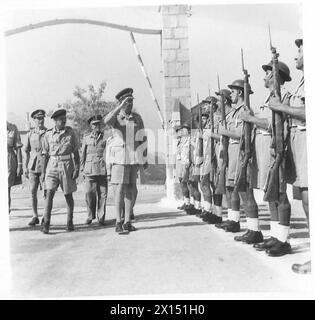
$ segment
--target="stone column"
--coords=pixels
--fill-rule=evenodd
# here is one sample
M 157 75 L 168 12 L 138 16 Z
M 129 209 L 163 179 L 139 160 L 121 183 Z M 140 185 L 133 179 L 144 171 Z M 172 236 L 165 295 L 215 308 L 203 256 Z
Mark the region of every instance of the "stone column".
M 176 99 L 187 108 L 191 109 L 190 75 L 189 52 L 188 42 L 187 5 L 168 5 L 161 6 L 161 10 L 163 22 L 162 33 L 162 50 L 164 78 L 164 104 L 165 108 L 164 113 L 167 131 L 166 137 L 167 139 L 166 143 L 167 147 L 166 154 L 166 180 L 167 196 L 168 200 L 178 200 L 180 193 L 179 187 L 175 180 L 175 175 L 174 156 L 176 152 L 173 147 L 176 146 L 176 138 L 174 128 L 179 122 L 178 118 L 172 120 L 172 114 Z

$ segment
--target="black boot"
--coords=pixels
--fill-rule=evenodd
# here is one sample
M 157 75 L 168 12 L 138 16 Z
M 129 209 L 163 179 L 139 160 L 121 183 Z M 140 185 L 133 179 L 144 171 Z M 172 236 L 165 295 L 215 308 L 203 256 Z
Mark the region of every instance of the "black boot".
M 203 218 L 203 221 L 208 223 L 209 224 L 218 224 L 222 223 L 222 217 L 219 217 L 212 213 L 209 213 L 208 215 Z
M 220 223 L 215 224 L 215 228 L 216 227 L 220 229 L 225 229 L 225 228 L 230 222 L 230 220 L 225 220 L 227 221 L 218 222 Z
M 253 244 L 262 243 L 263 241 L 263 235 L 261 231 L 252 231 L 250 235 L 248 237 L 245 242 L 248 244 Z
M 38 217 L 33 217 L 32 220 L 27 224 L 30 226 L 36 226 L 34 225 L 39 224 L 39 220 Z
M 47 234 L 49 233 L 49 224 L 45 222 L 44 222 L 42 226 L 41 231 L 42 233 Z
M 249 230 L 247 230 L 246 233 L 242 234 L 244 235 L 239 236 L 235 236 L 234 239 L 236 241 L 242 242 L 246 242 L 249 237 L 253 231 Z
M 273 257 L 277 257 L 285 255 L 291 253 L 291 247 L 289 243 L 287 242 L 282 242 L 277 239 L 277 241 L 273 247 L 269 249 L 266 250 L 266 252 L 269 256 Z
M 73 220 L 72 222 L 71 220 L 67 222 L 67 225 L 66 230 L 70 232 L 75 230 L 74 229 Z
M 277 240 L 276 238 L 272 237 L 269 238 L 263 241 L 263 243 L 257 244 L 259 243 L 254 244 L 253 248 L 254 247 L 257 251 L 264 251 L 271 248 L 276 244 Z
M 231 221 L 225 226 L 225 231 L 228 232 L 230 232 L 235 233 L 240 231 L 240 224 L 239 222 Z
M 178 210 L 184 210 L 186 206 L 185 202 L 184 204 L 180 205 L 182 206 L 177 207 Z

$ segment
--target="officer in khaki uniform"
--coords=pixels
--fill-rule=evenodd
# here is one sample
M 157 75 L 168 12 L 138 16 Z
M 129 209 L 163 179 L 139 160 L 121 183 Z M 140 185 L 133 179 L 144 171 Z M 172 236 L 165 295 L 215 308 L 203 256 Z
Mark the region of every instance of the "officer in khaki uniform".
M 39 109 L 31 112 L 31 118 L 33 118 L 35 123 L 35 128 L 31 129 L 27 136 L 26 143 L 24 150 L 26 155 L 25 162 L 25 175 L 28 180 L 29 178 L 29 184 L 31 193 L 32 203 L 33 216 L 31 220 L 28 225 L 30 226 L 34 226 L 39 223 L 38 214 L 38 201 L 37 194 L 39 185 L 41 189 L 46 187 L 41 185 L 41 177 L 43 170 L 43 164 L 42 147 L 44 136 L 47 130 L 47 129 L 44 125 L 44 120 L 46 115 L 44 110 Z M 45 196 L 45 189 L 44 194 Z
M 50 116 L 55 122 L 54 127 L 46 131 L 43 142 L 44 168 L 44 179 L 47 190 L 44 212 L 44 221 L 42 229 L 42 232 L 46 234 L 49 233 L 52 206 L 55 193 L 59 185 L 60 185 L 65 197 L 67 205 L 67 231 L 74 231 L 73 218 L 74 202 L 72 194 L 77 190 L 76 180 L 79 175 L 80 166 L 79 143 L 77 138 L 72 128 L 66 125 L 66 109 L 58 109 Z
M 306 148 L 306 118 L 305 103 L 304 80 L 304 67 L 303 44 L 303 39 L 295 39 L 295 45 L 299 48 L 295 58 L 296 64 L 296 68 L 301 71 L 303 75 L 295 92 L 289 97 L 285 103 L 281 102 L 279 97 L 275 96 L 271 97 L 269 103 L 270 109 L 282 112 L 289 116 L 291 118 L 290 125 L 290 140 L 289 149 L 292 154 L 295 168 L 295 179 L 293 186 L 299 189 L 302 199 L 302 203 L 307 219 L 307 223 L 309 222 L 308 191 L 307 149 Z M 294 264 L 292 267 L 293 271 L 299 273 L 311 273 L 311 260 L 303 264 Z
M 106 147 L 106 139 L 102 130 L 102 115 L 97 115 L 90 118 L 87 122 L 91 125 L 92 132 L 84 136 L 82 146 L 82 155 L 81 166 L 85 179 L 85 196 L 88 214 L 88 217 L 85 223 L 90 224 L 96 217 L 96 213 L 100 225 L 104 225 L 105 221 L 107 192 L 108 188 L 107 183 L 107 176 L 105 159 L 106 157 L 105 153 Z
M 22 154 L 21 149 L 23 145 L 21 141 L 20 135 L 16 125 L 7 122 L 7 147 L 8 181 L 8 203 L 9 215 L 10 213 L 11 199 L 10 192 L 12 186 L 23 183 L 21 181 L 21 177 L 23 173 L 22 158 Z
M 118 93 L 116 97 L 118 105 L 114 110 L 108 113 L 104 119 L 104 123 L 113 127 L 113 139 L 111 139 L 109 154 L 110 154 L 111 172 L 111 183 L 115 185 L 116 233 L 127 233 L 136 230 L 130 221 L 131 214 L 136 192 L 136 184 L 139 165 L 142 165 L 146 169 L 148 165 L 147 160 L 147 145 L 143 121 L 141 117 L 138 113 L 132 111 L 133 105 L 133 88 L 126 88 Z M 124 222 L 121 217 L 123 210 L 125 202 L 125 211 Z

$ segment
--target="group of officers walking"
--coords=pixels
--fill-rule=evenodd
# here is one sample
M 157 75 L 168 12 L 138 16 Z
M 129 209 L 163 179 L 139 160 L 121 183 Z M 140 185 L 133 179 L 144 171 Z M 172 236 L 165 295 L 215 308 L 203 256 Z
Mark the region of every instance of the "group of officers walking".
M 130 223 L 133 218 L 133 209 L 137 195 L 137 177 L 140 166 L 147 168 L 147 144 L 145 134 L 139 139 L 139 131 L 145 129 L 140 115 L 132 110 L 133 106 L 133 88 L 128 88 L 121 91 L 116 95 L 117 107 L 105 116 L 96 114 L 87 120 L 91 127 L 91 132 L 83 137 L 81 157 L 79 151 L 80 147 L 78 138 L 71 126 L 66 126 L 67 116 L 66 109 L 59 108 L 52 113 L 51 117 L 54 121 L 54 126 L 48 130 L 44 125 L 45 111 L 41 109 L 34 110 L 31 115 L 36 126 L 28 132 L 25 147 L 25 162 L 23 163 L 21 149 L 23 147 L 19 133 L 15 125 L 7 122 L 8 152 L 8 173 L 9 213 L 11 204 L 10 190 L 12 186 L 17 184 L 17 178 L 23 174 L 23 164 L 25 176 L 29 181 L 32 201 L 33 216 L 28 226 L 34 226 L 40 223 L 38 212 L 38 188 L 43 189 L 45 201 L 43 217 L 41 221 L 41 230 L 45 235 L 49 232 L 54 195 L 59 186 L 63 191 L 67 207 L 67 231 L 74 231 L 73 217 L 74 205 L 73 194 L 77 189 L 76 180 L 82 170 L 85 182 L 85 197 L 88 214 L 86 224 L 91 224 L 93 220 L 97 218 L 100 225 L 105 225 L 106 203 L 109 182 L 115 186 L 116 233 L 128 233 L 136 228 Z M 105 125 L 112 129 L 109 137 L 105 135 Z
M 276 257 L 291 253 L 289 238 L 291 208 L 286 191 L 286 183 L 294 185 L 295 194 L 302 202 L 308 224 L 308 194 L 304 81 L 303 75 L 294 93 L 285 92 L 284 86 L 286 82 L 291 81 L 290 70 L 284 62 L 278 61 L 275 49 L 272 61 L 263 66 L 265 88 L 270 91 L 259 113 L 254 114 L 249 107 L 249 97 L 253 92 L 250 87 L 247 72 L 244 68 L 244 79 L 235 80 L 224 89 L 218 89 L 215 96 L 210 96 L 203 101 L 199 118 L 200 126 L 196 134 L 191 133 L 192 123 L 188 122 L 176 128 L 178 138 L 176 167 L 181 185 L 184 202 L 180 208 L 188 213 L 197 215 L 205 221 L 229 232 L 240 232 L 241 202 L 246 216 L 247 232 L 240 236 L 236 236 L 234 240 L 253 245 L 256 250 L 265 251 L 269 256 Z M 45 234 L 49 233 L 53 201 L 56 190 L 60 186 L 64 194 L 67 206 L 67 231 L 74 231 L 73 218 L 74 202 L 72 194 L 77 190 L 76 180 L 81 170 L 85 176 L 86 200 L 88 215 L 86 223 L 90 224 L 96 217 L 101 225 L 105 224 L 106 202 L 109 180 L 115 187 L 116 233 L 128 233 L 136 229 L 131 223 L 137 195 L 136 179 L 139 166 L 147 167 L 147 136 L 138 134 L 144 127 L 141 116 L 133 110 L 133 89 L 127 88 L 116 94 L 117 107 L 106 115 L 95 115 L 88 120 L 92 132 L 84 136 L 80 162 L 79 142 L 72 128 L 66 125 L 66 109 L 57 109 L 51 116 L 55 123 L 51 130 L 44 127 L 45 110 L 38 109 L 31 114 L 36 126 L 28 134 L 24 150 L 26 155 L 24 165 L 25 175 L 29 180 L 32 198 L 33 218 L 28 225 L 33 226 L 39 223 L 37 204 L 38 187 L 45 190 L 45 204 L 41 230 Z M 9 209 L 10 205 L 10 187 L 16 183 L 16 177 L 23 175 L 22 143 L 15 125 L 7 123 L 8 142 L 9 194 Z M 264 190 L 269 205 L 270 217 L 270 238 L 264 239 L 260 229 L 258 207 L 254 195 L 254 188 Z M 297 39 L 296 68 L 303 73 L 303 39 Z M 304 264 L 292 265 L 293 270 L 300 273 L 310 273 L 311 265 L 310 261 Z M 222 219 L 222 196 L 225 195 L 228 208 L 227 219 Z M 104 134 L 104 123 L 112 128 L 112 135 L 108 139 Z
M 175 128 L 178 138 L 176 167 L 181 187 L 184 203 L 178 208 L 199 217 L 204 221 L 228 232 L 240 232 L 241 203 L 246 217 L 247 232 L 233 239 L 252 245 L 256 250 L 265 251 L 270 257 L 278 257 L 291 253 L 289 238 L 291 209 L 286 190 L 286 183 L 293 185 L 294 198 L 301 200 L 308 225 L 308 193 L 304 78 L 303 74 L 294 93 L 290 93 L 284 89 L 285 83 L 291 81 L 289 66 L 279 60 L 275 48 L 271 47 L 273 59 L 261 68 L 265 72 L 264 85 L 268 92 L 264 105 L 260 107 L 260 111 L 254 114 L 250 108 L 249 97 L 253 94 L 248 79 L 249 75 L 243 66 L 244 78 L 235 80 L 224 89 L 218 89 L 215 96 L 208 96 L 199 106 L 198 129 L 192 129 L 194 122 L 190 120 Z M 264 191 L 264 200 L 268 201 L 270 214 L 270 237 L 265 240 L 260 228 L 258 207 L 254 195 L 254 188 Z M 298 39 L 294 42 L 298 50 L 295 59 L 297 69 L 303 73 L 303 39 Z M 308 273 L 311 269 L 311 261 L 304 264 L 293 264 L 292 269 L 299 273 Z M 222 204 L 223 194 L 226 198 L 227 208 L 227 220 L 222 220 Z

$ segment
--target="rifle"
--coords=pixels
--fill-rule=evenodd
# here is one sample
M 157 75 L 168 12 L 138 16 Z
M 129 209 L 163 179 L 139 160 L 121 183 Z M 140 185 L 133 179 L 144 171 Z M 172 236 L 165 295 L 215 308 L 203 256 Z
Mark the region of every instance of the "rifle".
M 243 122 L 243 130 L 240 143 L 240 156 L 239 160 L 240 162 L 240 166 L 238 170 L 235 182 L 235 190 L 239 192 L 246 192 L 248 187 L 247 170 L 248 164 L 251 158 L 252 152 L 251 141 L 251 137 L 252 125 L 248 122 Z M 241 49 L 242 66 L 242 70 L 244 74 L 244 95 L 245 109 L 250 110 L 250 103 L 249 94 L 250 96 L 249 76 L 248 72 L 244 66 L 243 49 Z
M 264 190 L 265 192 L 264 197 L 264 201 L 276 201 L 280 200 L 280 195 L 286 193 L 286 182 L 284 178 L 284 157 L 285 159 L 284 150 L 284 115 L 280 112 L 272 111 L 272 142 L 271 146 L 275 151 L 275 158 L 269 170 Z M 270 48 L 272 55 L 272 59 L 273 67 L 272 69 L 274 85 L 273 91 L 281 98 L 281 91 L 280 86 L 279 71 L 278 58 L 279 54 L 277 53 L 276 48 L 272 46 L 270 27 L 269 24 L 269 34 Z
M 196 161 L 196 165 L 199 166 L 202 164 L 203 160 L 203 137 L 202 118 L 202 106 L 201 107 L 200 105 L 198 109 L 198 137 L 197 144 Z M 199 104 L 199 94 L 197 94 L 197 98 L 198 106 Z
M 220 168 L 219 168 L 216 181 L 217 181 L 215 189 L 215 194 L 221 195 L 225 194 L 226 176 L 226 169 L 228 165 L 228 146 L 229 138 L 226 136 L 221 136 L 220 143 L 220 151 L 219 158 L 223 160 L 222 161 Z M 225 129 L 227 129 L 227 124 L 226 120 L 225 107 L 224 97 L 221 93 L 219 75 L 217 75 L 218 88 L 218 92 L 220 96 L 221 106 L 221 122 Z

